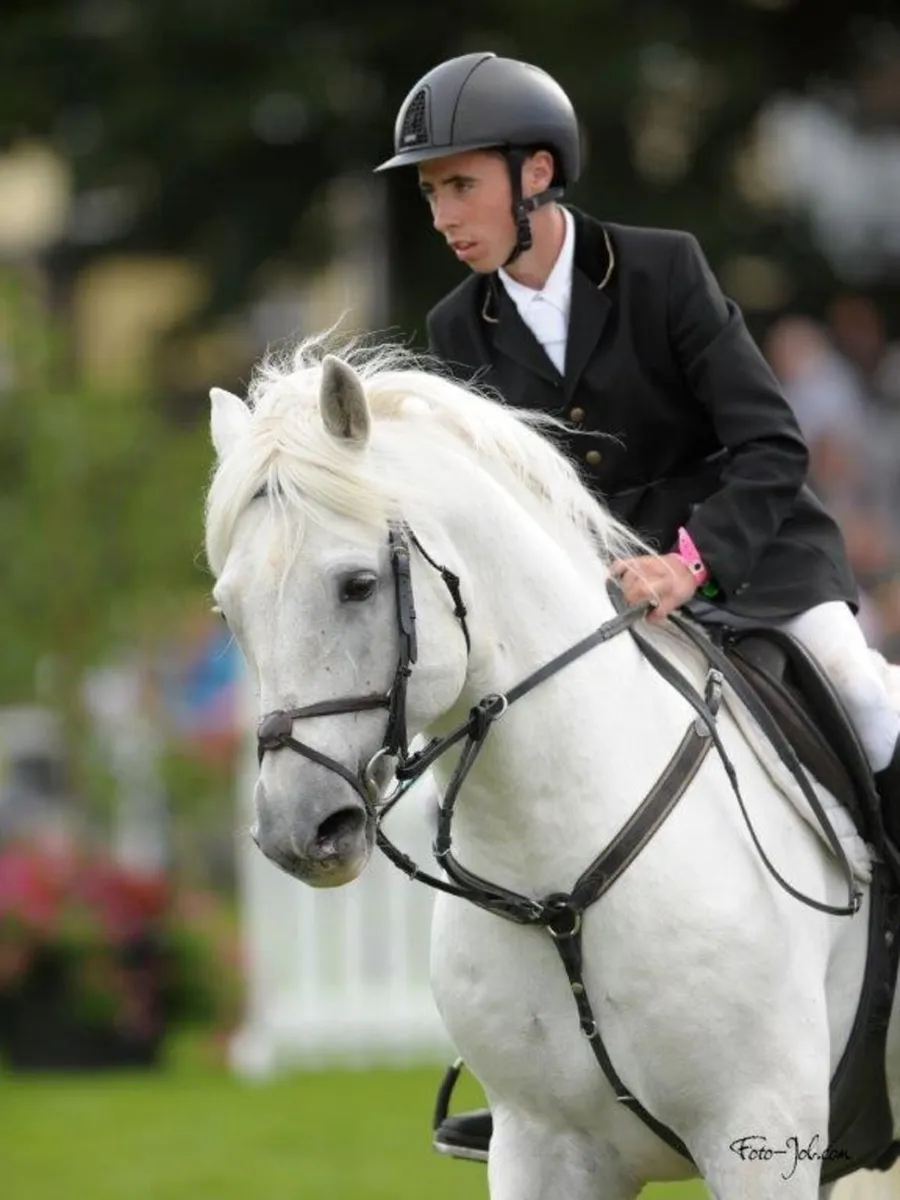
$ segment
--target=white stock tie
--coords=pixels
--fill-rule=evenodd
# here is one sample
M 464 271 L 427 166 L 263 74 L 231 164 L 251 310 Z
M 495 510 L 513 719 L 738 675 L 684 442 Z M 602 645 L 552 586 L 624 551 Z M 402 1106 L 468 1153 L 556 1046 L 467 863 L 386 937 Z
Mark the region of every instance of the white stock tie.
M 564 372 L 565 353 L 567 336 L 567 325 L 566 318 L 556 306 L 538 293 L 531 302 L 524 315 L 527 323 L 549 357 L 562 375 Z

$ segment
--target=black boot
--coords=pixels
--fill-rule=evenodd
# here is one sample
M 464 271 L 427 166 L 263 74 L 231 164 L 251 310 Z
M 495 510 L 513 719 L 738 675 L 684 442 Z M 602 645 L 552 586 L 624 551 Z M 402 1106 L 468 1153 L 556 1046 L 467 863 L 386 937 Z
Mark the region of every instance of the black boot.
M 433 1148 L 439 1153 L 462 1159 L 485 1162 L 488 1158 L 489 1145 L 492 1132 L 492 1117 L 489 1109 L 480 1109 L 445 1117 L 433 1131 Z
M 486 1162 L 492 1130 L 492 1117 L 489 1109 L 481 1109 L 455 1115 L 448 1115 L 450 1098 L 463 1066 L 463 1062 L 460 1058 L 447 1071 L 438 1093 L 433 1120 L 433 1148 L 440 1153 L 456 1158 Z
M 888 839 L 893 845 L 895 849 L 900 850 L 900 741 L 899 739 L 889 765 L 873 775 L 881 802 L 881 808 L 885 831 Z

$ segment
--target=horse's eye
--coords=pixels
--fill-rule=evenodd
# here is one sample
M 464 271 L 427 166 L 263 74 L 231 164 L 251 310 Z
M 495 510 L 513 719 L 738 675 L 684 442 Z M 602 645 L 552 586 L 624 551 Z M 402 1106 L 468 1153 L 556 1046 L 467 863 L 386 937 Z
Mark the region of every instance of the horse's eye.
M 340 597 L 342 602 L 357 602 L 364 601 L 370 598 L 374 592 L 377 584 L 377 575 L 369 571 L 362 571 L 344 580 L 341 586 Z

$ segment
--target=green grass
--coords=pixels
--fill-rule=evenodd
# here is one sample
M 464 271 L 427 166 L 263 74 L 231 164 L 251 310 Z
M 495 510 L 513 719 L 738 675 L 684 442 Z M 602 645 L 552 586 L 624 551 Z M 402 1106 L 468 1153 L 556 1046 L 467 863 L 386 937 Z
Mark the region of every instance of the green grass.
M 266 1084 L 247 1084 L 217 1070 L 187 1063 L 152 1074 L 36 1078 L 0 1074 L 0 1194 L 4 1200 L 419 1200 L 484 1200 L 487 1193 L 485 1167 L 441 1158 L 430 1151 L 430 1113 L 440 1069 L 299 1074 Z M 707 1193 L 694 1185 L 647 1189 L 646 1200 L 696 1200 Z M 471 1084 L 461 1083 L 454 1106 L 480 1102 Z

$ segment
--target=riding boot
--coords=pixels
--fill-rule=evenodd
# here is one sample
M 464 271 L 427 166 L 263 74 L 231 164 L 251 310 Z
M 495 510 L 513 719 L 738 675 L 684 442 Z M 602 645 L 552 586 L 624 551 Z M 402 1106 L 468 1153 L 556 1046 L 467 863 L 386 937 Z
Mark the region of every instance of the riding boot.
M 433 1118 L 433 1148 L 440 1153 L 457 1158 L 486 1162 L 492 1133 L 492 1115 L 488 1108 L 453 1115 L 449 1114 L 450 1099 L 464 1064 L 462 1059 L 457 1059 L 447 1070 L 438 1092 Z
M 900 849 L 900 739 L 898 741 L 888 766 L 873 774 L 881 803 L 881 807 L 886 835 L 895 848 Z
M 452 1157 L 477 1161 L 487 1161 L 492 1129 L 492 1116 L 489 1109 L 480 1109 L 445 1117 L 435 1129 L 433 1133 L 433 1147 L 437 1152 Z

